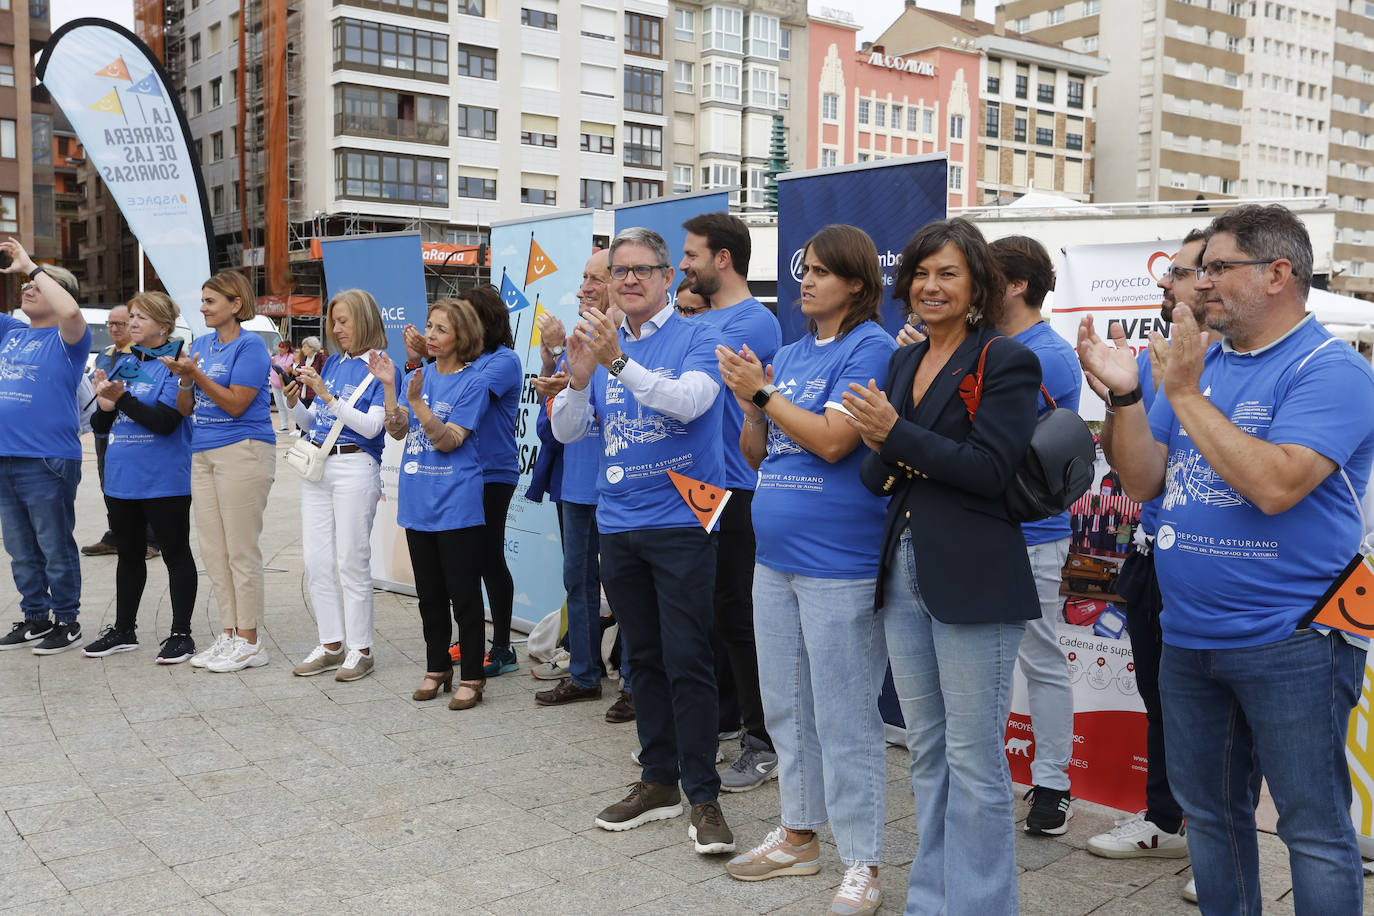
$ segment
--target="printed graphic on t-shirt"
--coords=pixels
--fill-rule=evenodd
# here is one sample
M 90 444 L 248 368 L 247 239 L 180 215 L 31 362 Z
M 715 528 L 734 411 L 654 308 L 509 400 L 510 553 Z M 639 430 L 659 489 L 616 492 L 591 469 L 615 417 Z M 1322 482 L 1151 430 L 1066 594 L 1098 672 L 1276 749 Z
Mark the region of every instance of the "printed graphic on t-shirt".
M 678 420 L 653 411 L 646 411 L 636 403 L 636 413 L 632 416 L 623 410 L 606 412 L 602 418 L 601 431 L 606 456 L 613 457 L 634 445 L 654 444 L 686 433 L 686 426 Z M 607 406 L 627 403 L 626 392 L 622 383 L 614 377 L 609 377 L 605 386 L 603 402 Z M 647 466 L 624 467 L 622 476 L 637 477 L 662 472 L 664 468 Z M 651 371 L 666 378 L 677 377 L 672 369 L 660 367 Z
M 829 389 L 829 378 L 814 378 L 801 383 L 794 377 L 790 377 L 777 383 L 778 393 L 797 406 L 810 410 L 813 403 Z M 802 453 L 803 449 L 798 445 L 774 423 L 770 421 L 768 426 L 767 449 L 769 455 L 775 457 L 785 455 Z
M 316 405 L 316 414 L 309 433 L 310 441 L 315 444 L 322 444 L 337 420 L 337 416 L 334 411 L 334 401 L 326 405 L 321 397 Z M 347 403 L 357 388 L 357 384 L 346 384 L 339 393 L 329 389 L 335 398 Z
M 21 347 L 22 335 L 13 335 L 5 343 L 4 349 L 0 353 L 0 381 L 37 381 L 39 365 L 33 361 L 42 344 L 41 340 L 30 340 Z M 0 398 L 28 403 L 33 400 L 33 391 L 21 390 L 0 390 Z
M 196 425 L 231 423 L 235 418 L 220 410 L 214 402 L 198 385 L 194 391 L 194 412 L 191 418 Z M 230 376 L 230 366 L 223 362 L 214 362 L 203 368 L 209 379 L 227 388 L 231 386 L 225 381 Z
M 111 444 L 117 440 L 125 444 L 154 441 L 155 434 L 121 411 L 116 416 L 110 435 Z M 146 396 L 160 388 L 160 384 L 145 382 L 132 382 L 125 385 L 125 391 L 144 403 L 157 403 Z

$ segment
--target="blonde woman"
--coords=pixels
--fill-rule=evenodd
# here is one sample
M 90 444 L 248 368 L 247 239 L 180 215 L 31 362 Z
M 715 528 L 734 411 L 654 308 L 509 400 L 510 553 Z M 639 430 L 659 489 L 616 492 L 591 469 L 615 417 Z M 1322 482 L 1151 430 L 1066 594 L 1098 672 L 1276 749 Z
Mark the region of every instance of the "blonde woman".
M 374 384 L 366 362 L 371 351 L 384 351 L 388 341 L 375 297 L 360 288 L 340 292 L 329 301 L 324 323 L 332 352 L 319 372 L 304 364 L 283 388 L 290 416 L 313 444 L 323 445 L 337 419 L 344 425 L 324 463 L 324 476 L 318 482 L 302 481 L 301 506 L 305 578 L 316 617 L 320 642 L 292 672 L 298 676 L 311 676 L 337 669 L 334 680 L 344 682 L 362 679 L 373 671 L 373 592 L 370 565 L 370 533 L 379 496 L 384 412 L 382 385 Z M 303 387 L 316 395 L 308 407 L 299 400 Z M 347 403 L 359 387 L 366 386 L 354 405 Z
M 195 339 L 187 355 L 162 360 L 179 379 L 177 409 L 192 420 L 191 492 L 202 559 L 221 610 L 223 629 L 212 645 L 191 658 L 191 665 L 227 673 L 268 664 L 268 654 L 259 634 L 264 608 L 264 580 L 260 542 L 263 514 L 275 473 L 275 433 L 272 426 L 268 380 L 270 356 L 260 336 L 242 331 L 241 323 L 255 316 L 256 298 L 252 284 L 243 274 L 232 270 L 217 273 L 202 286 L 201 312 L 210 332 Z

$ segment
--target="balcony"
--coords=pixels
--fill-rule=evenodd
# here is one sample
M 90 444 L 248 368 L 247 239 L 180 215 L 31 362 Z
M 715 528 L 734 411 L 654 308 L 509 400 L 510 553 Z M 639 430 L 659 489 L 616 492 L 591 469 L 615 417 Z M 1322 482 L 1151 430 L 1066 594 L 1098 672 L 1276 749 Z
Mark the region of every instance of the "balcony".
M 335 136 L 347 135 L 381 139 L 399 140 L 437 145 L 447 145 L 449 141 L 449 128 L 448 124 L 422 123 L 412 120 L 347 113 L 335 114 L 334 127 Z

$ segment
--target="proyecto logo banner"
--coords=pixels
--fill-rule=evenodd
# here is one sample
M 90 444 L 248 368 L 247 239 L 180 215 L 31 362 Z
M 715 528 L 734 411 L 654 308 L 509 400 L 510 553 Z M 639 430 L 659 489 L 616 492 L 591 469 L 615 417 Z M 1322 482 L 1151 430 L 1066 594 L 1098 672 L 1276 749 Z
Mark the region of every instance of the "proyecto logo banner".
M 1168 324 L 1160 314 L 1163 297 L 1157 282 L 1172 264 L 1173 257 L 1182 245 L 1181 239 L 1093 245 L 1070 246 L 1066 248 L 1051 307 L 1050 323 L 1053 329 L 1071 343 L 1076 345 L 1079 325 L 1085 314 L 1092 313 L 1095 331 L 1106 341 L 1110 322 L 1120 323 L 1133 353 L 1147 348 L 1149 332 L 1157 330 L 1166 335 Z M 1103 420 L 1104 404 L 1090 389 L 1084 379 L 1079 414 L 1086 420 Z
M 330 297 L 346 289 L 359 288 L 371 293 L 379 305 L 387 336 L 387 352 L 397 366 L 404 367 L 406 360 L 402 329 L 409 323 L 423 330 L 426 318 L 427 300 L 420 236 L 418 232 L 407 232 L 321 239 L 321 255 L 327 289 L 325 311 Z
M 947 153 L 939 153 L 780 175 L 778 181 L 778 262 L 777 313 L 785 343 L 799 339 L 805 331 L 805 319 L 799 308 L 802 254 L 806 241 L 824 226 L 835 223 L 854 225 L 868 233 L 877 247 L 887 289 L 883 297 L 881 320 L 888 332 L 896 334 L 903 322 L 899 304 L 891 297 L 902 250 L 916 231 L 929 222 L 946 218 Z
M 183 112 L 157 59 L 143 42 L 121 26 L 103 19 L 85 18 L 66 23 L 49 38 L 35 72 L 67 117 L 92 162 L 189 326 L 198 334 L 206 330 L 199 310 L 201 286 L 210 274 L 212 234 L 203 182 Z

